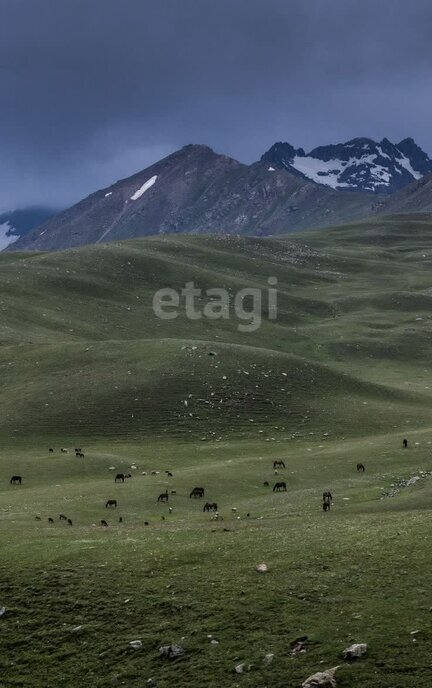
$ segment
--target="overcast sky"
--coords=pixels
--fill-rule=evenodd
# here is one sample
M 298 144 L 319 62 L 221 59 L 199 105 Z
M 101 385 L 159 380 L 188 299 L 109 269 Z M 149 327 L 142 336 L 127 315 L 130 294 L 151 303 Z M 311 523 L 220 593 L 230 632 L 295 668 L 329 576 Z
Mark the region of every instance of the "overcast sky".
M 399 140 L 410 135 L 432 156 L 432 87 L 432 0 L 0 0 L 0 211 L 32 204 L 69 205 L 92 191 L 137 171 L 187 143 L 205 143 L 244 162 L 253 162 L 276 141 L 283 140 L 306 149 L 359 136 Z

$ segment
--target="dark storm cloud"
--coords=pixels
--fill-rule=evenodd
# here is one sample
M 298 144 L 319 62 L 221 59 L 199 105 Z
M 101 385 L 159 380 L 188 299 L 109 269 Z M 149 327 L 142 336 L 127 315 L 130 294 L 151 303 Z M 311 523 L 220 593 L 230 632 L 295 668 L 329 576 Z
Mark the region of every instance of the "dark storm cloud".
M 0 46 L 0 209 L 38 202 L 66 205 L 97 188 L 128 175 L 186 143 L 199 141 L 247 162 L 257 159 L 274 141 L 283 139 L 304 148 L 357 136 L 388 137 L 397 141 L 410 134 L 432 155 L 432 135 L 429 124 L 432 103 L 430 34 L 432 5 L 428 0 L 203 0 L 0 0 L 1 41 Z

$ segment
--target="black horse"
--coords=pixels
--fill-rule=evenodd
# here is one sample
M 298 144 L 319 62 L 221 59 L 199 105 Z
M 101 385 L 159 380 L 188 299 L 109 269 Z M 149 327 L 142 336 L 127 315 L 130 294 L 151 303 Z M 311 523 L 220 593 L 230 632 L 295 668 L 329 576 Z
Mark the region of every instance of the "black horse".
M 117 500 L 113 499 L 110 499 L 106 502 L 105 507 L 105 508 L 112 507 L 117 508 Z
M 273 492 L 278 491 L 287 491 L 286 481 L 282 481 L 280 482 L 276 482 L 273 488 Z
M 203 512 L 208 512 L 212 511 L 217 512 L 218 510 L 218 508 L 217 503 L 213 502 L 206 502 L 206 503 L 203 508 Z
M 106 522 L 107 521 L 102 519 L 100 522 L 101 526 L 106 527 L 108 527 L 108 523 Z
M 408 441 L 407 439 L 403 439 L 403 448 L 407 448 L 408 446 Z
M 285 468 L 285 464 L 283 460 L 275 460 L 273 463 L 273 467 L 274 469 L 279 468 Z
M 200 487 L 194 487 L 190 494 L 190 498 L 194 497 L 195 498 L 200 498 L 204 497 L 204 488 Z
M 118 473 L 115 477 L 115 483 L 120 482 L 124 483 L 125 479 L 125 475 L 122 473 Z
M 10 484 L 13 485 L 19 484 L 20 486 L 22 483 L 22 477 L 18 475 L 13 475 L 10 480 Z
M 167 489 L 165 492 L 160 494 L 157 499 L 157 502 L 168 502 L 169 497 Z
M 323 492 L 323 503 L 327 501 L 327 502 L 332 503 L 333 500 L 331 492 L 328 490 L 327 490 Z
M 331 502 L 329 500 L 325 500 L 324 502 L 323 500 L 323 508 L 324 512 L 326 512 L 330 510 L 331 506 Z
M 357 463 L 357 471 L 360 472 L 360 471 L 365 472 L 365 467 L 363 463 Z

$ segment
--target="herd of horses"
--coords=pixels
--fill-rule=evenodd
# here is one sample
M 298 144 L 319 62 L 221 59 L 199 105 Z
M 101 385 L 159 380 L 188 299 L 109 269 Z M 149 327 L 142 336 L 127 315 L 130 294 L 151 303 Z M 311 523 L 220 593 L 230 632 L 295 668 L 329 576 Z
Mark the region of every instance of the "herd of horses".
M 322 507 L 325 512 L 329 511 L 333 503 L 333 497 L 330 490 L 324 490 L 322 497 Z M 204 487 L 199 486 L 193 488 L 188 496 L 191 498 L 203 498 L 205 494 Z M 203 512 L 212 512 L 219 516 L 217 503 L 207 501 L 204 505 Z M 273 492 L 287 492 L 287 485 L 285 481 L 276 481 L 273 487 Z M 133 476 L 129 473 L 117 473 L 114 480 L 115 484 L 119 482 L 123 483 Z M 281 459 L 273 460 L 273 467 L 275 474 L 279 473 L 277 469 L 286 469 L 285 462 Z M 169 500 L 169 493 L 166 488 L 157 498 L 157 503 L 167 503 Z M 13 474 L 10 479 L 10 485 L 22 485 L 23 479 L 21 475 Z M 112 508 L 117 509 L 118 504 L 116 499 L 108 499 L 105 504 L 105 509 Z M 59 521 L 64 521 L 70 526 L 74 525 L 72 520 L 63 514 L 59 514 Z M 356 463 L 357 472 L 365 472 L 365 465 L 362 463 Z M 78 447 L 74 449 L 76 457 L 84 457 L 82 449 Z M 405 437 L 402 442 L 403 449 L 408 447 L 408 441 Z M 108 523 L 105 519 L 101 519 L 100 523 L 102 527 L 107 527 Z M 171 471 L 164 471 L 170 477 L 174 476 Z M 61 453 L 67 453 L 68 449 L 60 448 Z M 269 481 L 264 481 L 263 485 L 269 488 Z M 49 516 L 48 523 L 54 523 L 54 519 Z M 177 495 L 176 490 L 171 490 L 171 495 Z M 156 475 L 160 471 L 152 471 L 152 475 Z M 119 516 L 119 523 L 123 523 L 123 518 Z M 48 452 L 53 453 L 54 449 L 50 447 Z M 41 520 L 40 516 L 35 516 L 36 520 Z M 172 508 L 170 507 L 168 512 L 172 513 Z M 145 525 L 149 525 L 148 521 L 145 521 Z M 232 509 L 233 513 L 237 509 Z

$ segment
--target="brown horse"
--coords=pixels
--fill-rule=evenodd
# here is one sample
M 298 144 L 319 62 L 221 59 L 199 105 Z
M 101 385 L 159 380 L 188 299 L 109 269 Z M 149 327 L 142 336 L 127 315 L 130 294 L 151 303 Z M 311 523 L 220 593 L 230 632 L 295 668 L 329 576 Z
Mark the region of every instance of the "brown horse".
M 323 502 L 329 501 L 328 502 L 332 503 L 333 500 L 331 492 L 328 490 L 327 490 L 323 492 Z
M 194 487 L 190 494 L 190 498 L 194 497 L 195 499 L 196 497 L 200 498 L 204 497 L 204 488 L 200 487 Z
M 203 512 L 211 512 L 209 511 L 217 512 L 218 510 L 218 508 L 217 503 L 213 502 L 206 502 L 206 503 L 203 508 Z

